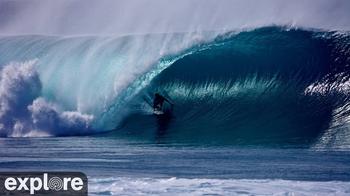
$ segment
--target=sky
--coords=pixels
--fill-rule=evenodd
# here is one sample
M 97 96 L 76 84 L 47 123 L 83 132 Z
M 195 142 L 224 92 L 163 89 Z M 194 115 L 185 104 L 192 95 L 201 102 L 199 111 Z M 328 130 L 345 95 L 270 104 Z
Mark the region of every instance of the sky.
M 116 35 L 154 33 L 200 31 L 251 28 L 272 25 L 284 25 L 331 30 L 350 30 L 350 0 L 344 0 L 245 0 L 60 0 L 56 1 L 50 0 L 0 0 L 0 34 L 5 35 L 39 34 L 52 35 L 85 35 L 96 34 Z

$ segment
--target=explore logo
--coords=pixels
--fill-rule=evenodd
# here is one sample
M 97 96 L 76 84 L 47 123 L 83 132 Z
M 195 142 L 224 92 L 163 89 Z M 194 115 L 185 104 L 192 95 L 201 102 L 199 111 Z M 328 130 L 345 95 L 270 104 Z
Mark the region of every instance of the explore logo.
M 87 196 L 87 190 L 88 184 L 86 175 L 82 173 L 78 172 L 27 172 L 25 173 L 16 172 L 12 173 L 0 173 L 0 195 L 40 195 L 79 196 Z

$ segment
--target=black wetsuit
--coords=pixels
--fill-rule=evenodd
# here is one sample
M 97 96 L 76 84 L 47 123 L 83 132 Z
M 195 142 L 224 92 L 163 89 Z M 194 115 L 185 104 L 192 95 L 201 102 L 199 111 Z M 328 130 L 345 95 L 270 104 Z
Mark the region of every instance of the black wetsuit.
M 170 103 L 166 98 L 158 94 L 155 94 L 155 97 L 153 103 L 153 109 L 156 110 L 162 110 L 162 108 L 164 101 L 166 101 Z

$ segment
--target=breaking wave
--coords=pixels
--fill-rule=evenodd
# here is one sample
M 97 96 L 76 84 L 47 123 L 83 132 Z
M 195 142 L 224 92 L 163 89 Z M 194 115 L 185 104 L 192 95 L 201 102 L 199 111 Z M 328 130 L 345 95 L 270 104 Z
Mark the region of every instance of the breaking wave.
M 332 145 L 349 146 L 350 137 L 348 132 L 349 110 L 349 90 L 350 38 L 346 32 L 328 32 L 282 27 L 266 27 L 241 32 L 219 33 L 215 32 L 143 35 L 120 37 L 60 37 L 28 36 L 0 37 L 0 64 L 2 64 L 1 79 L 1 114 L 0 119 L 2 136 L 25 136 L 36 131 L 56 136 L 86 134 L 112 130 L 127 133 L 136 137 L 151 138 L 164 141 L 220 143 L 283 142 L 304 142 L 322 146 Z M 171 114 L 161 117 L 153 117 L 151 104 L 154 92 L 159 92 L 168 97 L 176 104 Z

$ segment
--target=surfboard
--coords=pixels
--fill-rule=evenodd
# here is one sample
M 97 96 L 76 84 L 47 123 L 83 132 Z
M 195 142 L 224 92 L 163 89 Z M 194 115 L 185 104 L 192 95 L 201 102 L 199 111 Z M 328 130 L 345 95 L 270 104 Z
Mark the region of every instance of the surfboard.
M 163 115 L 165 113 L 163 111 L 159 110 L 155 110 L 154 109 L 153 114 L 158 115 Z

